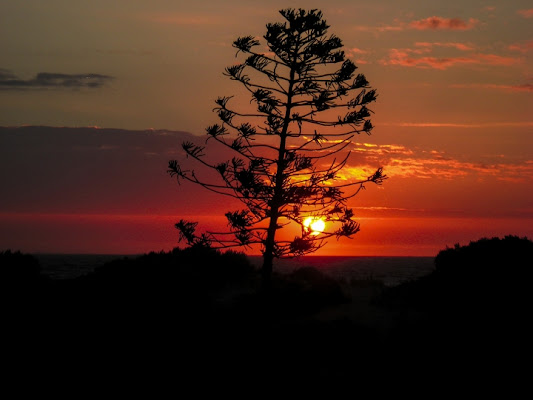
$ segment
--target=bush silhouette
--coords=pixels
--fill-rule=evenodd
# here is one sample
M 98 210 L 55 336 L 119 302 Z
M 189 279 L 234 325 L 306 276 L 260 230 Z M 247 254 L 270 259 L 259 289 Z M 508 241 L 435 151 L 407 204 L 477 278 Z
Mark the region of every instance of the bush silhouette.
M 289 274 L 273 274 L 272 289 L 269 293 L 253 293 L 243 301 L 249 307 L 256 303 L 256 312 L 251 307 L 249 312 L 253 312 L 260 318 L 264 317 L 270 320 L 278 320 L 297 319 L 306 316 L 310 316 L 322 308 L 347 302 L 348 298 L 344 295 L 338 282 L 315 268 L 309 267 L 303 267 Z
M 460 370 L 470 365 L 486 371 L 495 368 L 495 359 L 498 365 L 508 365 L 510 356 L 523 351 L 530 342 L 529 318 L 532 295 L 530 290 L 533 255 L 533 243 L 529 239 L 512 236 L 483 238 L 463 246 L 457 245 L 440 251 L 435 258 L 435 269 L 425 276 L 386 289 L 376 300 L 376 305 L 389 310 L 389 318 L 394 321 L 385 341 L 390 354 L 395 354 L 396 360 L 408 357 L 412 360 L 417 359 L 422 363 L 431 363 L 438 360 L 452 364 L 454 369 Z
M 530 275 L 533 267 L 533 241 L 515 236 L 506 236 L 502 239 L 495 237 L 490 239 L 484 238 L 471 242 L 466 246 L 461 246 L 457 244 L 452 248 L 448 248 L 439 252 L 435 259 L 436 272 L 441 279 L 457 278 L 458 274 L 462 277 L 462 281 L 506 281 L 525 278 Z
M 255 270 L 244 254 L 228 251 L 223 253 L 216 250 L 203 247 L 191 247 L 184 250 L 177 248 L 169 252 L 152 252 L 133 259 L 126 258 L 115 260 L 95 269 L 94 273 L 87 276 L 86 280 L 104 283 L 109 283 L 127 280 L 130 284 L 143 285 L 150 283 L 165 286 L 179 286 L 182 282 L 187 286 L 192 285 L 196 286 L 201 285 L 210 288 L 222 287 L 228 284 L 249 278 Z
M 404 283 L 387 291 L 386 297 L 389 304 L 408 305 L 423 309 L 428 309 L 437 307 L 443 309 L 452 307 L 465 309 L 474 306 L 484 307 L 507 306 L 521 307 L 530 295 L 529 287 L 531 280 L 533 268 L 533 242 L 527 238 L 509 235 L 502 238 L 482 238 L 465 246 L 456 245 L 451 248 L 447 248 L 439 252 L 435 259 L 435 270 L 431 273 L 414 281 Z
M 435 270 L 423 277 L 386 290 L 377 303 L 398 310 L 416 310 L 421 313 L 417 319 L 406 322 L 395 331 L 398 340 L 411 340 L 416 337 L 417 344 L 424 343 L 429 346 L 439 343 L 441 350 L 464 349 L 483 351 L 483 346 L 490 345 L 491 350 L 523 347 L 529 324 L 530 305 L 533 296 L 530 289 L 533 263 L 533 241 L 515 236 L 506 236 L 502 238 L 483 238 L 463 246 L 456 245 L 439 252 L 435 259 Z
M 13 252 L 11 250 L 0 252 L 0 273 L 1 275 L 0 280 L 8 284 L 11 284 L 15 282 L 25 282 L 36 281 L 40 279 L 41 268 L 37 259 L 29 254 L 23 254 L 19 251 Z
M 334 305 L 348 301 L 346 297 L 343 293 L 339 284 L 336 280 L 326 275 L 317 269 L 312 267 L 302 267 L 291 273 L 288 277 L 289 282 L 294 283 L 297 288 L 298 295 L 303 299 L 301 301 L 308 303 L 317 307 L 330 305 Z
M 184 249 L 177 248 L 169 252 L 153 252 L 134 258 L 127 257 L 116 259 L 96 268 L 89 274 L 75 278 L 58 280 L 43 279 L 37 259 L 32 256 L 8 251 L 2 253 L 4 282 L 28 286 L 30 290 L 25 291 L 26 300 L 37 306 L 41 319 L 49 318 L 59 325 L 63 320 L 86 325 L 111 324 L 115 326 L 160 321 L 171 315 L 190 321 L 220 324 L 226 317 L 240 326 L 248 322 L 273 319 L 279 320 L 312 314 L 324 306 L 334 305 L 347 301 L 338 282 L 313 268 L 302 268 L 290 274 L 275 274 L 272 293 L 262 294 L 260 274 L 244 254 L 232 251 L 222 252 L 208 247 L 194 246 Z

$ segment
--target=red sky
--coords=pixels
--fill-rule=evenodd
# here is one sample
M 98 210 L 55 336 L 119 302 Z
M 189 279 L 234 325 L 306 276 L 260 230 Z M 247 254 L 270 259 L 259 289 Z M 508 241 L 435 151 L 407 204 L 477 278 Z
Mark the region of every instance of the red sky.
M 239 94 L 239 88 L 222 75 L 224 68 L 236 61 L 231 44 L 236 37 L 250 34 L 262 37 L 266 23 L 281 20 L 277 9 L 300 6 L 297 2 L 203 1 L 171 4 L 165 1 L 96 1 L 81 5 L 66 1 L 49 1 L 3 2 L 0 6 L 0 126 L 11 127 L 38 125 L 44 129 L 0 129 L 0 174 L 3 187 L 0 203 L 0 248 L 35 252 L 136 253 L 171 249 L 178 244 L 174 222 L 189 215 L 207 227 L 224 225 L 223 214 L 233 205 L 187 185 L 178 186 L 166 173 L 167 160 L 181 156 L 178 149 L 182 139 L 203 140 L 205 127 L 217 121 L 211 110 L 217 96 Z M 390 178 L 380 187 L 369 186 L 352 201 L 362 229 L 353 239 L 332 240 L 319 254 L 390 255 L 436 255 L 440 249 L 484 237 L 511 234 L 533 238 L 533 11 L 530 1 L 384 1 L 366 2 L 333 0 L 328 2 L 308 1 L 305 7 L 321 9 L 333 32 L 343 40 L 346 52 L 379 93 L 372 120 L 376 127 L 372 135 L 355 139 L 345 178 L 365 176 L 381 165 Z M 77 129 L 86 126 L 98 126 L 102 129 Z
M 30 252 L 56 252 L 128 254 L 171 249 L 177 245 L 177 233 L 173 226 L 180 218 L 197 221 L 203 229 L 225 229 L 224 213 L 239 208 L 239 204 L 210 193 L 195 185 L 184 183 L 178 185 L 166 172 L 168 159 L 176 158 L 187 163 L 178 147 L 183 140 L 193 140 L 201 144 L 203 139 L 188 133 L 172 131 L 137 131 L 84 128 L 21 127 L 0 129 L 0 175 L 6 189 L 0 201 L 0 242 L 3 248 L 18 249 Z M 413 147 L 355 143 L 353 147 L 353 163 L 343 171 L 347 176 L 365 174 L 380 163 L 391 177 L 380 187 L 370 185 L 350 202 L 362 227 L 353 239 L 332 240 L 316 254 L 357 255 L 435 255 L 442 248 L 482 237 L 502 236 L 508 234 L 532 237 L 533 231 L 531 176 L 531 162 L 517 165 L 500 160 L 496 163 L 477 164 Z

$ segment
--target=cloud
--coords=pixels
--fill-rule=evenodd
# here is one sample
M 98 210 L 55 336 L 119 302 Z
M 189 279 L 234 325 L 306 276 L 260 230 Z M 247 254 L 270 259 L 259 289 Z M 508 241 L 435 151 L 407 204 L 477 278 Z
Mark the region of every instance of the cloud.
M 223 23 L 224 18 L 218 16 L 198 14 L 199 15 L 189 14 L 159 14 L 155 13 L 148 15 L 142 15 L 141 18 L 150 22 L 161 24 L 168 24 L 182 26 L 203 26 Z
M 533 16 L 533 8 L 529 9 L 525 9 L 517 11 L 517 13 L 521 15 L 525 18 L 532 18 Z
M 513 85 L 495 84 L 455 84 L 450 87 L 457 88 L 472 88 L 491 89 L 511 91 L 524 92 L 533 92 L 533 84 L 526 83 L 524 84 Z
M 514 51 L 518 51 L 522 53 L 525 53 L 530 51 L 533 50 L 533 40 L 532 40 L 524 42 L 518 43 L 513 44 L 508 47 L 508 49 Z
M 355 58 L 356 65 L 357 64 L 358 64 L 362 65 L 370 63 L 365 58 L 361 58 L 361 57 L 370 53 L 370 51 L 365 50 L 357 48 L 352 48 L 345 51 L 347 57 L 351 58 Z
M 126 48 L 122 49 L 114 48 L 107 49 L 96 49 L 97 53 L 108 55 L 123 56 L 127 56 L 131 55 L 136 56 L 152 56 L 156 53 L 151 50 L 144 50 L 133 48 Z
M 391 49 L 389 52 L 389 59 L 380 61 L 385 65 L 397 65 L 407 67 L 430 68 L 444 70 L 454 66 L 467 65 L 481 65 L 504 66 L 512 66 L 523 61 L 518 58 L 501 56 L 493 54 L 483 54 L 479 53 L 466 56 L 450 57 L 436 57 L 432 56 L 414 57 L 410 55 L 413 53 L 420 54 L 420 50 L 404 49 Z
M 533 121 L 524 121 L 520 122 L 498 122 L 476 123 L 451 123 L 429 122 L 404 122 L 384 123 L 380 123 L 380 125 L 387 126 L 410 127 L 419 128 L 479 128 L 502 127 L 533 127 Z
M 438 178 L 448 180 L 453 180 L 459 178 L 465 178 L 469 176 L 474 176 L 479 178 L 490 177 L 503 181 L 516 182 L 525 182 L 533 179 L 533 161 L 529 160 L 518 162 L 475 162 L 463 160 L 449 155 L 444 152 L 435 150 L 429 151 L 425 151 L 418 149 L 405 149 L 406 151 L 391 154 L 389 158 L 379 160 L 383 163 L 384 171 L 388 176 L 398 178 L 412 178 L 425 179 Z
M 529 91 L 533 92 L 533 84 L 520 84 L 522 85 L 518 85 L 510 86 L 510 89 L 520 91 Z
M 0 197 L 0 211 L 40 212 L 137 213 L 159 210 L 165 207 L 173 212 L 177 208 L 169 203 L 174 200 L 178 186 L 175 180 L 171 180 L 166 171 L 169 159 L 182 159 L 180 144 L 184 141 L 198 142 L 200 138 L 183 132 L 148 130 L 138 131 L 117 129 L 30 127 L 0 128 L 0 180 L 5 187 L 14 189 L 3 191 Z M 192 202 L 198 192 L 182 194 Z
M 500 181 L 523 183 L 533 181 L 533 160 L 523 159 L 507 159 L 503 154 L 486 154 L 472 159 L 466 154 L 451 154 L 442 150 L 418 147 L 411 147 L 399 144 L 379 144 L 359 142 L 355 142 L 350 145 L 351 155 L 347 164 L 337 175 L 338 179 L 347 182 L 351 182 L 363 180 L 372 175 L 378 167 L 382 167 L 385 174 L 390 178 L 421 179 L 441 179 L 445 180 L 466 179 L 494 179 Z M 470 124 L 444 123 L 413 123 L 406 122 L 393 124 L 379 124 L 382 125 L 423 128 L 467 128 L 506 127 L 533 127 L 533 122 L 486 123 Z M 324 167 L 330 165 L 325 162 Z
M 365 32 L 383 33 L 384 32 L 394 32 L 403 31 L 407 29 L 426 30 L 454 30 L 463 31 L 472 29 L 479 24 L 479 20 L 471 18 L 466 21 L 459 18 L 446 18 L 435 16 L 407 23 L 399 20 L 394 20 L 395 25 L 367 26 L 358 26 L 354 27 L 355 30 Z
M 385 155 L 400 155 L 409 155 L 413 154 L 413 150 L 409 149 L 402 145 L 387 144 L 377 145 L 372 145 L 365 143 L 354 143 L 352 151 L 356 153 L 365 154 L 365 156 L 375 157 Z
M 382 166 L 385 174 L 391 178 L 418 179 L 436 179 L 451 180 L 471 178 L 479 179 L 492 178 L 501 181 L 521 183 L 531 181 L 533 177 L 533 161 L 529 160 L 509 162 L 502 156 L 486 156 L 485 161 L 481 159 L 476 161 L 464 160 L 443 151 L 434 150 L 425 150 L 417 147 L 411 148 L 401 145 L 390 144 L 386 145 L 369 145 L 362 143 L 356 143 L 353 152 L 354 156 L 343 170 L 339 172 L 338 178 L 345 181 L 352 181 L 363 180 L 374 172 L 377 166 Z
M 476 19 L 471 18 L 467 21 L 457 18 L 445 18 L 434 16 L 428 18 L 411 22 L 409 26 L 415 29 L 422 30 L 435 30 L 439 29 L 450 30 L 469 30 L 475 27 L 478 23 L 480 22 Z
M 517 64 L 522 62 L 522 60 L 518 58 L 510 57 L 506 57 L 493 54 L 474 54 L 474 60 L 478 60 L 480 64 L 497 65 L 502 66 L 508 66 Z
M 357 48 L 352 48 L 347 50 L 347 54 L 352 54 L 350 55 L 357 54 L 367 54 L 368 52 L 368 51 Z
M 462 43 L 454 42 L 417 42 L 416 41 L 415 46 L 420 47 L 427 49 L 427 51 L 432 51 L 430 50 L 434 47 L 439 47 L 454 48 L 461 51 L 471 51 L 475 48 L 471 45 Z
M 111 76 L 93 73 L 79 74 L 71 74 L 55 73 L 41 72 L 35 75 L 35 77 L 27 80 L 21 79 L 7 70 L 1 68 L 0 73 L 0 89 L 14 89 L 18 90 L 22 89 L 39 88 L 99 88 L 115 78 Z
M 400 25 L 396 25 L 368 26 L 358 26 L 354 27 L 355 30 L 363 32 L 373 32 L 377 33 L 388 32 L 395 32 L 402 31 L 406 28 L 405 27 L 403 23 L 398 24 Z
M 504 56 L 494 54 L 478 53 L 474 52 L 476 49 L 474 45 L 460 42 L 415 42 L 414 48 L 390 49 L 388 58 L 380 61 L 383 65 L 396 65 L 408 67 L 429 68 L 444 70 L 454 66 L 477 65 L 506 66 L 510 66 L 524 62 L 523 58 Z M 533 46 L 533 41 L 524 43 L 512 45 L 508 48 L 514 50 L 526 51 Z M 453 54 L 448 51 L 445 57 L 433 55 L 438 52 L 442 53 L 443 49 L 458 50 L 460 53 Z
M 11 79 L 16 79 L 16 76 L 14 75 L 8 70 L 0 68 L 0 82 Z

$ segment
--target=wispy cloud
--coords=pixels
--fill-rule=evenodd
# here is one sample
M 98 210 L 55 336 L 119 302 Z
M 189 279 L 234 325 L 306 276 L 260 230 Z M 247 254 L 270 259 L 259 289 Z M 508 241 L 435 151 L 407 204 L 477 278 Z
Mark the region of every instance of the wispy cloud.
M 499 66 L 508 66 L 517 64 L 522 62 L 522 59 L 514 57 L 507 57 L 494 54 L 476 54 L 472 57 L 475 63 Z
M 336 174 L 336 179 L 347 182 L 352 182 L 364 180 L 373 174 L 378 167 L 383 167 L 383 171 L 390 179 L 417 179 L 421 180 L 436 179 L 448 180 L 467 179 L 483 180 L 488 179 L 518 183 L 533 182 L 533 159 L 509 159 L 503 154 L 487 154 L 471 159 L 468 154 L 451 154 L 441 150 L 406 146 L 398 144 L 378 144 L 359 142 L 353 142 L 350 148 L 352 154 L 346 166 Z M 465 124 L 413 123 L 403 123 L 399 126 L 434 127 L 482 127 L 490 125 L 479 124 L 475 125 Z M 506 122 L 503 126 L 510 126 Z M 533 126 L 531 121 L 528 126 Z M 330 164 L 324 164 L 326 168 Z
M 379 125 L 388 126 L 406 127 L 421 128 L 478 128 L 501 127 L 533 127 L 533 121 L 521 121 L 517 122 L 498 122 L 476 123 L 452 123 L 430 122 L 399 122 L 385 123 L 383 122 Z
M 106 55 L 125 56 L 152 56 L 156 53 L 151 50 L 145 50 L 133 48 L 114 49 L 110 48 L 111 49 L 97 49 L 96 52 L 102 54 Z
M 369 51 L 357 48 L 353 48 L 346 50 L 346 52 L 349 55 L 363 54 L 367 54 Z
M 533 162 L 528 161 L 517 164 L 494 163 L 488 164 L 461 161 L 454 158 L 443 158 L 433 157 L 429 154 L 420 154 L 419 157 L 405 157 L 407 158 L 394 157 L 381 164 L 386 175 L 392 179 L 438 179 L 449 180 L 466 179 L 467 177 L 486 178 L 493 178 L 497 180 L 517 183 L 531 181 L 533 178 Z M 370 165 L 356 167 L 346 166 L 343 170 L 338 178 L 346 181 L 357 180 L 362 180 L 371 175 L 376 169 Z
M 416 211 L 421 212 L 425 210 L 421 209 L 418 209 L 394 207 L 374 206 L 365 207 L 363 206 L 358 206 L 354 208 L 358 209 L 356 210 L 375 211 L 383 212 L 390 211 Z
M 465 56 L 449 57 L 424 56 L 420 57 L 412 56 L 412 54 L 421 54 L 420 50 L 414 49 L 391 49 L 389 52 L 389 58 L 380 62 L 385 65 L 395 65 L 407 67 L 430 68 L 444 70 L 454 66 L 475 65 L 511 66 L 522 62 L 521 58 L 500 56 L 495 54 L 484 54 L 478 53 Z
M 450 30 L 469 30 L 475 27 L 479 22 L 477 19 L 470 18 L 467 22 L 459 18 L 445 18 L 436 16 L 432 16 L 432 17 L 410 22 L 409 26 L 415 29 L 422 30 L 435 30 L 439 29 Z
M 416 42 L 414 46 L 424 48 L 429 52 L 434 47 L 441 47 L 454 48 L 461 51 L 470 51 L 474 50 L 474 49 L 473 45 L 463 43 L 453 42 Z
M 224 19 L 220 16 L 211 15 L 203 14 L 174 14 L 152 13 L 153 14 L 143 15 L 142 14 L 141 19 L 160 24 L 168 24 L 184 26 L 202 26 L 209 25 L 218 24 L 222 23 Z
M 30 79 L 21 79 L 9 71 L 4 69 L 0 69 L 0 89 L 10 89 L 19 90 L 35 88 L 99 88 L 115 78 L 111 76 L 93 73 L 79 74 L 70 74 L 56 73 L 40 72 Z
M 394 65 L 407 67 L 428 68 L 443 70 L 456 66 L 476 65 L 507 66 L 518 64 L 523 62 L 523 58 L 506 56 L 476 52 L 476 48 L 473 44 L 460 42 L 442 42 L 415 42 L 414 47 L 410 48 L 394 48 L 389 50 L 388 58 L 380 61 L 383 65 Z M 522 47 L 531 46 L 529 42 Z M 441 55 L 446 51 L 444 56 Z
M 409 149 L 402 145 L 388 144 L 377 145 L 373 145 L 365 143 L 353 143 L 353 152 L 367 155 L 368 156 L 396 155 L 413 155 L 413 150 Z
M 472 29 L 479 24 L 479 20 L 472 18 L 465 20 L 458 18 L 446 18 L 437 16 L 434 16 L 423 19 L 409 22 L 404 22 L 396 19 L 393 24 L 384 24 L 377 26 L 358 26 L 354 27 L 355 30 L 365 32 L 371 32 L 378 33 L 403 31 L 408 29 L 423 30 L 450 30 L 463 31 Z
M 462 160 L 458 157 L 436 150 L 425 150 L 418 148 L 408 148 L 402 145 L 376 145 L 368 146 L 363 143 L 356 143 L 353 151 L 358 157 L 353 161 L 357 166 L 348 165 L 342 172 L 341 179 L 346 180 L 361 180 L 374 173 L 376 164 L 382 166 L 386 175 L 392 178 L 408 178 L 427 179 L 436 178 L 448 180 L 473 176 L 478 178 L 491 177 L 501 181 L 521 182 L 533 180 L 533 160 L 506 162 L 505 156 L 486 156 L 487 162 Z
M 450 87 L 457 88 L 472 88 L 489 89 L 504 90 L 508 91 L 525 92 L 533 92 L 533 84 L 526 83 L 524 84 L 511 85 L 497 84 L 454 84 Z
M 355 26 L 354 29 L 358 31 L 365 32 L 383 33 L 384 32 L 395 32 L 402 31 L 406 28 L 404 23 L 399 23 L 396 25 L 391 25 L 369 26 Z
M 13 74 L 8 70 L 0 68 L 0 82 L 6 81 L 9 80 L 16 79 L 16 76 Z
M 363 180 L 372 175 L 379 166 L 383 167 L 386 175 L 392 178 L 428 179 L 435 178 L 448 180 L 468 177 L 481 178 L 491 178 L 503 181 L 518 182 L 533 181 L 533 160 L 511 160 L 500 154 L 491 154 L 483 156 L 475 161 L 468 160 L 468 155 L 453 155 L 440 150 L 415 147 L 411 148 L 403 145 L 395 144 L 373 144 L 355 142 L 351 146 L 352 156 L 348 164 L 338 175 L 338 179 L 346 181 L 356 181 Z M 491 126 L 533 126 L 533 122 L 526 123 L 476 124 L 411 123 L 400 123 L 399 126 L 420 127 L 429 128 L 434 127 L 471 128 L 475 127 L 480 128 Z
M 528 91 L 533 92 L 533 84 L 522 84 L 520 85 L 516 85 L 510 86 L 511 91 L 512 90 L 521 91 Z
M 526 18 L 532 18 L 533 16 L 533 8 L 529 9 L 525 9 L 517 11 L 517 13 L 521 15 Z
M 347 57 L 356 59 L 355 60 L 356 64 L 368 64 L 368 60 L 363 57 L 371 52 L 370 51 L 361 49 L 359 48 L 350 48 L 352 49 L 348 49 L 344 52 L 346 53 Z
M 509 45 L 508 49 L 514 51 L 518 51 L 522 53 L 525 53 L 533 50 L 533 40 L 529 40 L 529 41 L 522 42 Z
M 439 178 L 448 180 L 452 180 L 469 176 L 486 177 L 491 177 L 501 181 L 516 182 L 524 182 L 533 180 L 533 161 L 527 161 L 520 163 L 479 163 L 463 161 L 453 158 L 442 159 L 436 158 L 412 158 L 410 159 L 393 159 L 388 167 L 388 175 L 405 178 L 418 178 L 422 179 Z

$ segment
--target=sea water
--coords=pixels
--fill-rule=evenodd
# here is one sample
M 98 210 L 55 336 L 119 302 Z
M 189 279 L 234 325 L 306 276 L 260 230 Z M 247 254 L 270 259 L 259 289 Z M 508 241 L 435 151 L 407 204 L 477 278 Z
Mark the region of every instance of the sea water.
M 412 280 L 424 275 L 429 274 L 434 268 L 434 257 L 411 257 L 389 256 L 385 257 L 377 256 L 305 256 L 297 258 L 276 260 L 275 261 L 273 270 L 280 273 L 289 273 L 299 268 L 306 267 L 313 267 L 338 280 L 377 280 L 381 281 L 388 286 L 393 286 L 405 281 Z M 260 266 L 262 261 L 261 256 L 249 257 L 255 265 Z
M 89 274 L 96 268 L 103 265 L 108 262 L 125 257 L 134 258 L 138 256 L 115 255 L 81 254 L 34 254 L 40 264 L 42 273 L 53 279 L 70 279 Z

